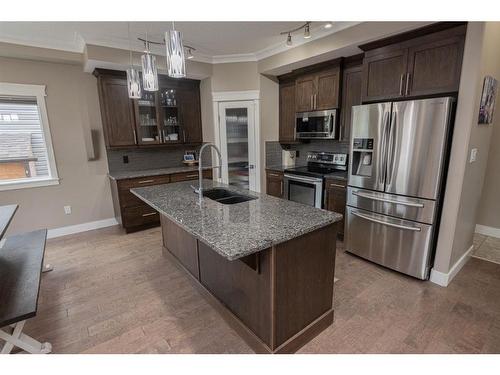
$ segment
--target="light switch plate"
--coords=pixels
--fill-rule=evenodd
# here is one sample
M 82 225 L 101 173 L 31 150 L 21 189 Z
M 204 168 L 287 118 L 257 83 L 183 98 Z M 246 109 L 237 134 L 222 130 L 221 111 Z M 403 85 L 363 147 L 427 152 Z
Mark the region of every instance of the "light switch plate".
M 469 162 L 472 163 L 476 161 L 477 160 L 477 156 L 478 150 L 477 148 L 472 148 L 470 154 L 470 158 Z

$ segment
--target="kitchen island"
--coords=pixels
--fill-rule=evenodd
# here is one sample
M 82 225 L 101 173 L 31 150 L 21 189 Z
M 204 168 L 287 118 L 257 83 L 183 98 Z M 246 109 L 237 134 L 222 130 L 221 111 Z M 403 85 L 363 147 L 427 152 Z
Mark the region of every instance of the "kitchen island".
M 201 207 L 189 181 L 131 189 L 133 193 L 160 213 L 163 239 L 163 254 L 173 260 L 189 274 L 195 285 L 200 291 L 254 350 L 260 353 L 287 353 L 294 352 L 333 323 L 333 291 L 337 222 L 342 219 L 342 215 L 269 196 L 248 191 L 209 180 L 203 180 L 204 189 L 222 188 L 233 193 L 252 197 L 252 200 L 234 204 L 226 204 L 204 197 Z

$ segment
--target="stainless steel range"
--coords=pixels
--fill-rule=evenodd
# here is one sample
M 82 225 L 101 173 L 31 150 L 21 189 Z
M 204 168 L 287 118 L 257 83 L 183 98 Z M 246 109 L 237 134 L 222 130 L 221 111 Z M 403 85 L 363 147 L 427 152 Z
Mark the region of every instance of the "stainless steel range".
M 290 200 L 319 208 L 323 208 L 324 190 L 324 180 L 326 176 L 337 176 L 346 177 L 348 155 L 342 153 L 320 152 L 308 152 L 307 157 L 307 165 L 284 170 L 284 198 Z

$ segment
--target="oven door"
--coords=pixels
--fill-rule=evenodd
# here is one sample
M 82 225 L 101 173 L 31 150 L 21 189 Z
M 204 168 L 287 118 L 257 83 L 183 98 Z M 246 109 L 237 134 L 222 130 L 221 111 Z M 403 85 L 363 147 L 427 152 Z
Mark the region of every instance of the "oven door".
M 320 178 L 309 177 L 289 174 L 284 174 L 284 197 L 285 199 L 300 203 L 314 207 L 321 208 L 322 204 L 323 180 Z
M 318 138 L 335 139 L 336 135 L 336 130 L 335 126 L 336 120 L 336 110 L 329 110 L 327 111 L 305 112 L 296 114 L 296 138 L 301 139 L 316 139 Z

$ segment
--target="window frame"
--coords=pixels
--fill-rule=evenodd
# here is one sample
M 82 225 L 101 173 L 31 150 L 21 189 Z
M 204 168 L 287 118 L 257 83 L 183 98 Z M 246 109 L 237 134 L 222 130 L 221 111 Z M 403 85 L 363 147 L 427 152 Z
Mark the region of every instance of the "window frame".
M 39 187 L 55 185 L 58 185 L 60 180 L 58 174 L 52 142 L 52 138 L 49 123 L 45 99 L 46 95 L 46 85 L 41 85 L 21 84 L 0 82 L 0 96 L 20 96 L 35 97 L 36 100 L 47 153 L 47 158 L 50 174 L 49 176 L 37 178 L 24 179 L 0 181 L 0 191 Z

